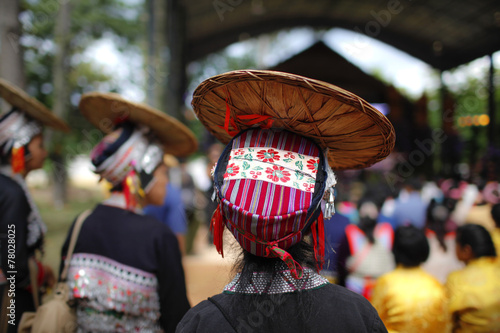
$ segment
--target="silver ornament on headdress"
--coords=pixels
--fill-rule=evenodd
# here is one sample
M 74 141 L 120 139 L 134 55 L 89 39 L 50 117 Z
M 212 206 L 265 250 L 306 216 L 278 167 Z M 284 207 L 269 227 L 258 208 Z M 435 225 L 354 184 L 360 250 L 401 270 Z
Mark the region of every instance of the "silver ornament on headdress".
M 7 117 L 0 122 L 0 146 L 3 146 L 2 155 L 8 155 L 12 148 L 19 148 L 29 143 L 33 137 L 41 133 L 44 127 L 38 121 L 30 119 L 24 115 L 24 113 L 18 111 L 14 111 Z
M 326 170 L 327 176 L 325 189 L 325 193 L 323 199 L 325 203 L 325 207 L 323 213 L 324 218 L 327 219 L 331 218 L 335 213 L 334 201 L 335 199 L 335 186 L 337 182 L 336 177 L 333 171 L 330 166 L 326 162 L 325 172 Z M 327 161 L 328 151 L 327 149 L 324 153 L 325 162 Z
M 147 147 L 145 152 L 141 159 L 139 164 L 139 168 L 144 172 L 148 174 L 152 174 L 156 168 L 161 162 L 163 158 L 163 150 L 159 144 L 155 143 L 150 143 Z

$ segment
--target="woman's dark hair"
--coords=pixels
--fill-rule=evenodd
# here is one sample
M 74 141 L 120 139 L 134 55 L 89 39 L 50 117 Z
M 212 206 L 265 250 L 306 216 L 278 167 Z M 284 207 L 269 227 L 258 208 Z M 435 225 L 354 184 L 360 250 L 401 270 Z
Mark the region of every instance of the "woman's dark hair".
M 377 222 L 376 220 L 369 217 L 361 217 L 359 221 L 359 227 L 364 233 L 368 240 L 370 244 L 373 244 L 375 241 L 373 233 Z
M 447 247 L 444 240 L 446 233 L 446 222 L 448 221 L 450 214 L 450 210 L 446 205 L 437 203 L 433 198 L 428 206 L 426 214 L 427 216 L 426 220 L 426 224 L 427 228 L 433 231 L 436 235 L 436 237 L 441 247 L 446 253 Z
M 240 272 L 240 276 L 238 284 L 238 290 L 245 290 L 253 281 L 255 272 L 264 273 L 268 273 L 269 279 L 267 280 L 268 284 L 267 288 L 270 288 L 273 283 L 282 270 L 286 270 L 288 268 L 280 258 L 267 258 L 256 256 L 242 249 L 242 255 L 233 268 L 236 272 Z M 287 249 L 287 252 L 291 254 L 294 260 L 304 268 L 306 267 L 314 269 L 317 263 L 314 257 L 314 251 L 313 246 L 303 239 L 303 240 Z M 262 303 L 262 297 L 274 304 L 280 304 L 283 300 L 281 294 L 269 294 L 264 296 L 257 294 L 251 294 L 246 304 L 237 304 L 242 307 L 245 312 L 250 313 L 255 310 L 255 304 Z M 317 314 L 310 312 L 311 306 L 314 300 L 309 293 L 304 293 L 298 290 L 298 308 L 302 310 L 295 314 L 302 317 L 301 322 L 306 323 L 310 317 Z M 274 320 L 278 323 L 286 319 L 289 314 L 283 311 L 280 306 L 274 311 L 272 320 Z M 307 327 L 297 328 L 301 331 L 305 331 Z M 269 325 L 273 326 L 272 321 Z
M 242 286 L 251 283 L 254 271 L 273 273 L 276 271 L 276 267 L 284 265 L 283 261 L 279 258 L 269 258 L 256 256 L 245 250 L 242 250 L 242 257 L 235 263 L 234 270 L 241 273 L 240 284 Z M 314 257 L 314 251 L 313 246 L 303 239 L 302 241 L 290 247 L 287 251 L 293 258 L 298 263 L 303 267 L 307 267 L 315 269 L 317 265 L 317 263 Z
M 493 205 L 491 212 L 491 215 L 494 221 L 497 228 L 500 228 L 500 203 Z
M 459 227 L 456 232 L 456 242 L 462 246 L 469 245 L 471 248 L 475 259 L 486 256 L 495 257 L 497 256 L 493 241 L 490 234 L 487 229 L 480 225 L 472 224 L 466 224 Z
M 359 218 L 359 222 L 358 227 L 362 230 L 370 244 L 373 244 L 375 241 L 373 233 L 377 223 L 377 219 L 379 208 L 374 202 L 373 200 L 366 200 L 361 203 L 358 207 L 360 217 Z
M 427 260 L 430 252 L 429 244 L 424 232 L 422 230 L 410 225 L 411 226 L 401 226 L 396 229 L 394 237 L 393 251 L 395 258 L 396 264 L 401 264 L 406 267 L 416 267 Z

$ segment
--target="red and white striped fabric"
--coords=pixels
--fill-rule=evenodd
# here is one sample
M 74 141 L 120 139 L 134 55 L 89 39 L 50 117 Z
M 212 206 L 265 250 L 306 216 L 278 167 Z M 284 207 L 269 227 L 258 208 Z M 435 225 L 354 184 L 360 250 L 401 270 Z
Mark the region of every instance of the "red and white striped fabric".
M 301 241 L 306 227 L 310 225 L 313 214 L 310 210 L 321 209 L 318 204 L 313 208 L 313 198 L 324 197 L 320 190 L 317 194 L 302 185 L 299 180 L 307 181 L 314 187 L 319 170 L 323 173 L 326 164 L 322 157 L 323 165 L 320 165 L 320 157 L 323 153 L 315 143 L 304 137 L 282 130 L 257 128 L 243 132 L 232 140 L 230 152 L 222 155 L 214 174 L 217 192 L 220 202 L 212 220 L 212 226 L 214 230 L 214 241 L 218 246 L 218 250 L 222 251 L 221 240 L 217 233 L 222 231 L 220 224 L 224 223 L 245 250 L 257 256 L 270 257 L 280 257 L 290 268 L 293 276 L 300 277 L 302 269 L 285 250 Z M 250 177 L 252 171 L 268 175 L 265 177 Z M 296 186 L 289 182 L 292 178 L 296 180 Z M 325 188 L 323 179 L 322 192 Z M 318 220 L 323 219 L 320 213 Z

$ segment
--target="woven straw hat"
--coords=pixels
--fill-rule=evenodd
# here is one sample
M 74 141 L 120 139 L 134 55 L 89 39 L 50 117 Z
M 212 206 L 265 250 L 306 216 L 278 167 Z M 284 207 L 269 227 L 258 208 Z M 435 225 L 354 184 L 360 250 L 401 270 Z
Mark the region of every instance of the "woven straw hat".
M 200 83 L 193 95 L 192 106 L 199 119 L 215 137 L 225 144 L 229 142 L 233 134 L 259 123 L 272 128 L 282 128 L 312 139 L 323 149 L 329 148 L 328 161 L 332 168 L 338 170 L 367 167 L 385 158 L 394 147 L 395 135 L 393 127 L 387 118 L 372 106 L 358 96 L 331 84 L 296 75 L 281 72 L 260 70 L 237 70 L 212 77 Z
M 53 114 L 50 110 L 37 100 L 31 97 L 21 89 L 6 80 L 0 78 L 0 97 L 4 99 L 9 104 L 21 110 L 34 119 L 45 125 L 61 131 L 68 132 L 70 131 L 70 127 L 64 121 Z
M 167 115 L 160 111 L 142 103 L 136 103 L 123 99 L 120 95 L 112 93 L 106 93 L 93 92 L 82 95 L 79 105 L 79 108 L 83 115 L 96 127 L 105 133 L 110 133 L 118 121 L 125 119 L 134 123 L 142 124 L 150 128 L 155 134 L 158 139 L 164 146 L 164 152 L 177 156 L 186 156 L 196 151 L 197 147 L 197 141 L 193 133 L 183 124 L 174 118 Z

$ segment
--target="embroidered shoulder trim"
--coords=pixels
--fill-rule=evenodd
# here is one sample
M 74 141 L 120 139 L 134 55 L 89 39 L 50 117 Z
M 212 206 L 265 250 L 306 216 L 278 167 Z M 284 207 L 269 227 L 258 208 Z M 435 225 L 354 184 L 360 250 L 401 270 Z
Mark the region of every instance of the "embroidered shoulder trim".
M 258 294 L 273 294 L 292 293 L 297 291 L 317 289 L 329 283 L 327 279 L 318 274 L 310 268 L 304 268 L 304 271 L 302 279 L 294 279 L 291 274 L 290 270 L 280 270 L 273 278 L 272 273 L 257 272 L 253 273 L 252 283 L 247 285 L 242 285 L 240 282 L 240 273 L 236 274 L 235 278 L 224 288 L 224 292 L 229 293 Z
M 106 257 L 84 253 L 79 253 L 72 256 L 68 273 L 68 284 L 71 292 L 70 297 L 78 300 L 77 316 L 78 326 L 85 331 L 115 331 L 116 327 L 123 327 L 125 332 L 132 332 L 138 329 L 148 329 L 152 332 L 158 331 L 158 322 L 160 315 L 160 308 L 157 279 L 155 275 L 120 263 Z

